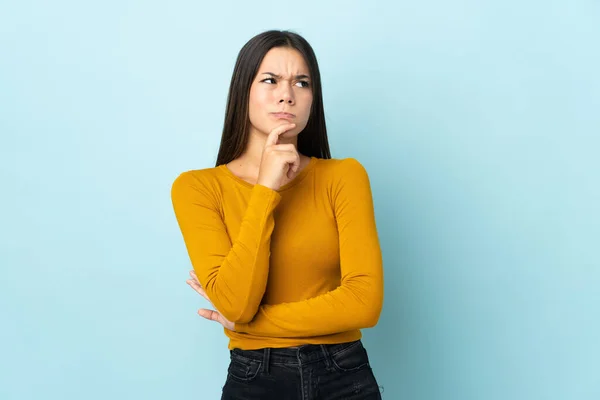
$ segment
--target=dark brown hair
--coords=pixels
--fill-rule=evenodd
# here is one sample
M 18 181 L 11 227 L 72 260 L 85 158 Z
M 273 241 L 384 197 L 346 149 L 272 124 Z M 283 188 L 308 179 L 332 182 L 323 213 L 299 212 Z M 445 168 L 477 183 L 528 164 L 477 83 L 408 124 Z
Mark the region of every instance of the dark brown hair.
M 286 47 L 295 49 L 301 53 L 309 69 L 313 98 L 310 114 L 306 127 L 300 133 L 298 137 L 298 152 L 307 156 L 312 156 L 325 159 L 331 158 L 326 129 L 322 96 L 320 74 L 316 57 L 312 48 L 308 42 L 298 34 L 288 31 L 269 30 L 259 34 L 248 41 L 239 52 L 233 72 L 228 95 L 223 130 L 216 166 L 228 163 L 237 158 L 244 152 L 248 142 L 250 128 L 249 113 L 249 100 L 250 88 L 264 57 L 269 50 L 275 47 Z

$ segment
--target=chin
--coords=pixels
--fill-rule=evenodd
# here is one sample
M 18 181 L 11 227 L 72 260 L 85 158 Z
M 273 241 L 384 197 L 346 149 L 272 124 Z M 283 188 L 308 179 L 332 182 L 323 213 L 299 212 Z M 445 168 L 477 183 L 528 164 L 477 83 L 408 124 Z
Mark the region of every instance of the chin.
M 293 137 L 298 136 L 298 135 L 300 131 L 296 127 L 295 129 L 288 131 L 287 131 L 280 135 L 280 138 L 289 138 Z

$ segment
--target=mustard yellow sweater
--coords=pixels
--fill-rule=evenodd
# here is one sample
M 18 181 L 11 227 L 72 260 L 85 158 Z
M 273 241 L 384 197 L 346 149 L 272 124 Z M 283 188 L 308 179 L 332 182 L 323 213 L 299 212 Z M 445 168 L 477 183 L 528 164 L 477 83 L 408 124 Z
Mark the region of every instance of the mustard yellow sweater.
M 312 157 L 309 164 L 293 180 L 276 191 L 261 185 L 253 185 L 237 177 L 224 164 L 217 167 L 184 172 L 177 177 L 172 186 L 171 195 L 175 213 L 193 267 L 199 280 L 216 309 L 226 318 L 235 323 L 235 331 L 224 329 L 229 339 L 229 348 L 249 349 L 349 342 L 363 337 L 359 329 L 373 327 L 377 322 L 383 305 L 383 267 L 369 179 L 365 168 L 355 158 L 337 159 L 321 159 Z

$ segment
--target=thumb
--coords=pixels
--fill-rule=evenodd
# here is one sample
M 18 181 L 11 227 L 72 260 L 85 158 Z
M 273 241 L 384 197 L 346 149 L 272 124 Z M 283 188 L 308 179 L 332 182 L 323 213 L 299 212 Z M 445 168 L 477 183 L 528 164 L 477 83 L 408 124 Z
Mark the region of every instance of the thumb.
M 288 169 L 287 174 L 287 178 L 290 180 L 294 179 L 294 178 L 297 174 L 293 166 L 290 166 Z
M 198 309 L 198 314 L 204 318 L 209 320 L 216 321 L 218 322 L 219 316 L 219 315 L 216 311 L 207 309 L 200 309 L 199 311 Z

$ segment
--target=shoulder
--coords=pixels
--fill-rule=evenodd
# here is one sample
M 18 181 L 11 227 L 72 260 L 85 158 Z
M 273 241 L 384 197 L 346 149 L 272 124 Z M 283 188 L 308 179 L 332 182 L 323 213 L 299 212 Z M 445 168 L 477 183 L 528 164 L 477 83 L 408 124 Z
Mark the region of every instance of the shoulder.
M 319 159 L 321 171 L 336 180 L 352 177 L 361 176 L 367 176 L 366 168 L 355 158 L 349 157 L 339 159 L 335 158 L 329 159 Z
M 317 175 L 318 183 L 326 193 L 333 205 L 346 201 L 350 201 L 355 198 L 363 198 L 370 196 L 370 181 L 365 167 L 355 158 L 350 157 L 339 159 L 319 159 Z
M 218 186 L 217 183 L 218 176 L 220 172 L 217 167 L 210 167 L 212 168 L 197 169 L 185 171 L 176 176 L 171 186 L 171 196 L 176 197 L 180 195 L 185 195 L 191 193 L 200 193 L 209 194 L 215 190 Z

